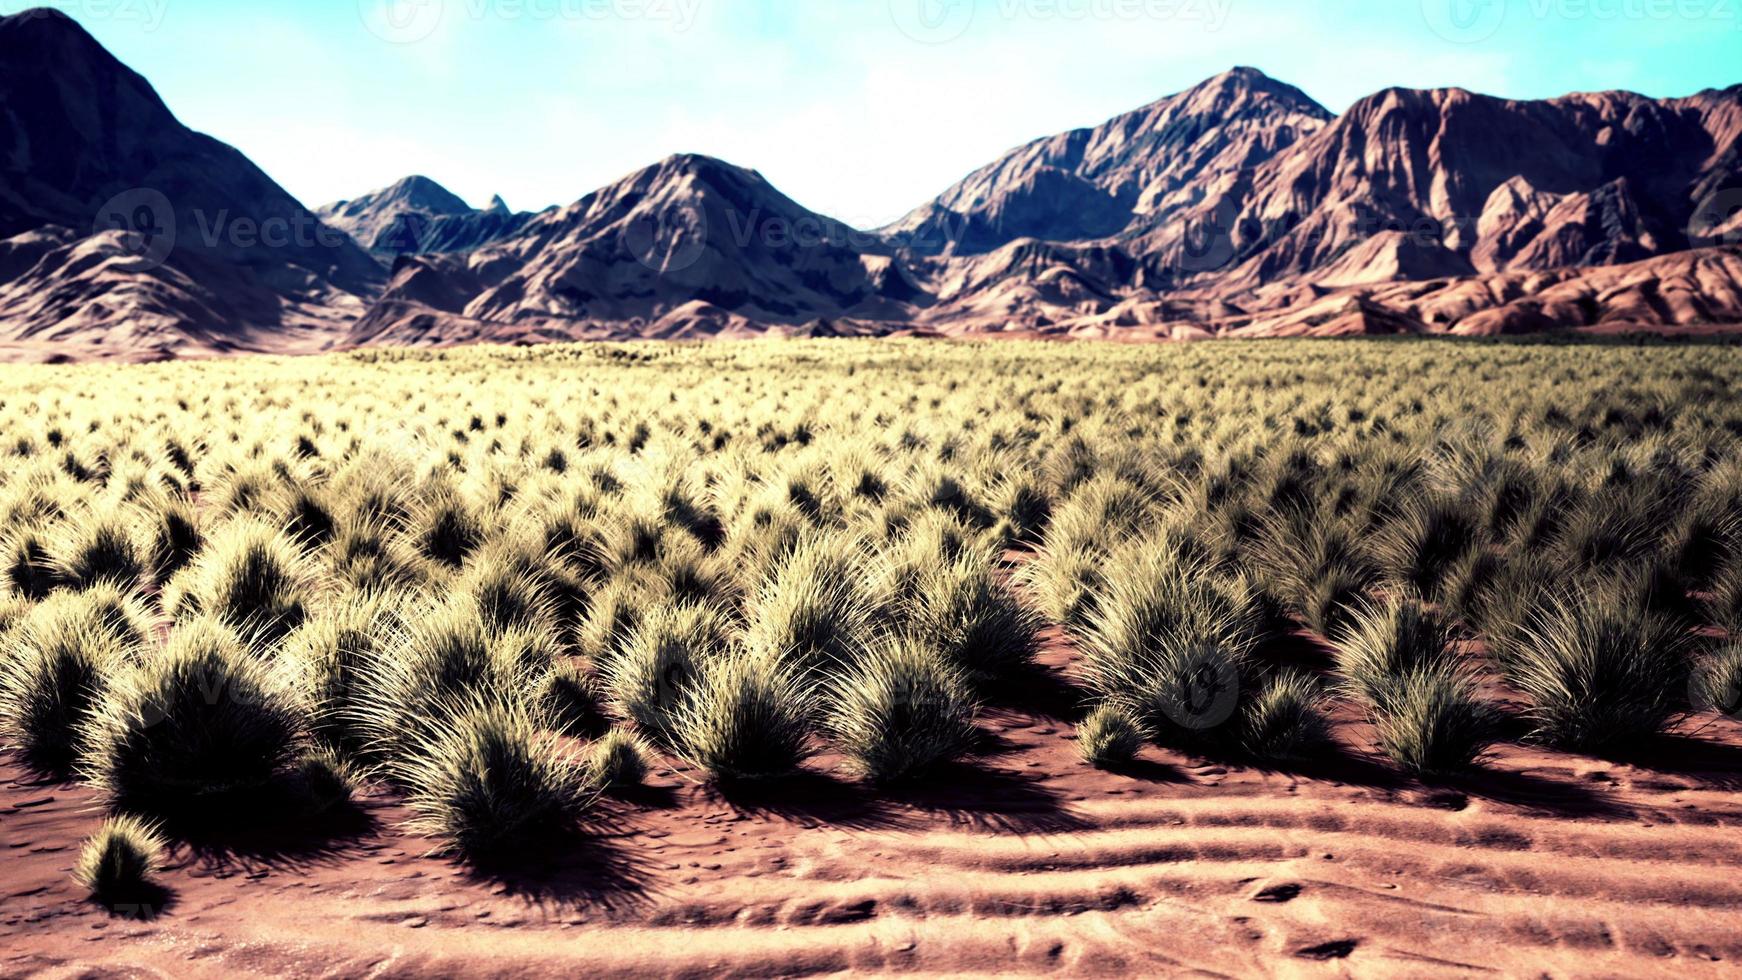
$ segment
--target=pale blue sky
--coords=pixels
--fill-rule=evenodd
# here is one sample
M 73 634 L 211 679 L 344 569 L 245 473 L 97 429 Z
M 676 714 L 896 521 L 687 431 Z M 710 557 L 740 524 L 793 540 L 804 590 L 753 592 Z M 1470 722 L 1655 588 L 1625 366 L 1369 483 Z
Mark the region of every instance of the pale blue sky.
M 185 123 L 235 144 L 310 206 L 360 193 L 414 172 L 428 175 L 478 205 L 496 192 L 523 209 L 568 201 L 675 151 L 701 152 L 755 168 L 802 204 L 864 227 L 891 220 L 1007 148 L 1031 138 L 1100 121 L 1242 63 L 1300 87 L 1334 111 L 1384 86 L 1450 86 L 1522 98 L 1619 87 L 1670 97 L 1742 82 L 1742 0 L 729 0 L 56 0 L 123 60 L 149 78 Z M 0 0 L 9 13 L 27 5 Z

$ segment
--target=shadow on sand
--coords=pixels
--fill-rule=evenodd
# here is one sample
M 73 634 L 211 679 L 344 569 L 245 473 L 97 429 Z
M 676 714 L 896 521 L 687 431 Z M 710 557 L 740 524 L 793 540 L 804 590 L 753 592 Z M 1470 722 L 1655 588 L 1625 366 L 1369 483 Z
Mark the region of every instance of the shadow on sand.
M 191 861 L 204 870 L 223 873 L 298 872 L 331 865 L 363 852 L 360 844 L 380 831 L 380 822 L 368 806 L 349 800 L 322 806 L 311 806 L 307 800 L 286 790 L 270 790 L 242 800 L 207 801 L 205 806 L 160 816 L 161 832 L 186 852 Z
M 748 815 L 784 819 L 804 827 L 826 826 L 856 830 L 918 830 L 934 823 L 932 818 L 941 816 L 952 825 L 997 833 L 1042 834 L 1082 829 L 1087 824 L 1069 812 L 1062 797 L 1033 777 L 968 761 L 946 765 L 910 783 L 875 788 L 830 774 L 807 770 L 784 779 L 745 785 L 710 785 L 704 792 L 710 797 Z
M 568 833 L 508 855 L 473 860 L 464 866 L 466 878 L 473 883 L 494 886 L 504 895 L 524 901 L 549 913 L 590 909 L 613 915 L 645 908 L 654 902 L 657 881 L 652 864 L 621 843 L 621 835 L 607 826 L 610 814 L 599 814 Z

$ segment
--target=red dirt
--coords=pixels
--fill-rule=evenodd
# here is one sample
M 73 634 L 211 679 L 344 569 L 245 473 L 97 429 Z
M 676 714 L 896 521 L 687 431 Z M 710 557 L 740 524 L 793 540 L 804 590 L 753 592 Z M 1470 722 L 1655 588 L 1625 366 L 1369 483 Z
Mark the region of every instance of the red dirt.
M 398 829 L 403 813 L 384 795 L 364 801 L 365 823 L 323 840 L 285 836 L 174 848 L 164 904 L 150 920 L 115 917 L 85 900 L 68 876 L 80 843 L 102 820 L 86 788 L 30 782 L 10 761 L 1 765 L 0 973 L 9 976 L 361 976 L 790 975 L 843 972 L 1278 975 L 1432 975 L 1497 971 L 1513 975 L 1735 976 L 1742 949 L 1742 724 L 1708 717 L 1644 750 L 1653 765 L 1616 763 L 1508 744 L 1459 785 L 1429 788 L 1400 777 L 1371 754 L 1363 726 L 1345 711 L 1337 719 L 1344 757 L 1305 774 L 1274 773 L 1152 750 L 1126 774 L 1094 771 L 1077 761 L 1066 692 L 1028 691 L 1025 707 L 989 711 L 985 755 L 901 799 L 871 797 L 815 759 L 811 776 L 757 799 L 727 799 L 679 771 L 663 771 L 634 799 L 607 802 L 586 842 L 529 861 L 537 870 L 481 875 L 439 856 Z M 1045 658 L 1056 668 L 1069 654 L 1056 642 Z

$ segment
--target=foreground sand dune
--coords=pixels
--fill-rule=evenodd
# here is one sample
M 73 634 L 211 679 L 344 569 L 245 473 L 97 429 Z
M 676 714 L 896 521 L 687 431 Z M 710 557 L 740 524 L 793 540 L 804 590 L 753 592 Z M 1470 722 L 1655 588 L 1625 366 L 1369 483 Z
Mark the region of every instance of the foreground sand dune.
M 1080 764 L 1058 692 L 990 713 L 984 757 L 904 799 L 875 799 L 828 774 L 832 759 L 815 760 L 813 777 L 757 799 L 725 799 L 676 771 L 663 773 L 636 799 L 611 802 L 588 849 L 538 856 L 535 869 L 480 875 L 427 853 L 427 842 L 402 835 L 394 803 L 374 796 L 357 825 L 332 828 L 320 844 L 281 837 L 177 847 L 163 909 L 149 921 L 116 919 L 84 900 L 67 876 L 80 842 L 101 820 L 85 788 L 31 783 L 9 760 L 0 773 L 0 829 L 9 873 L 0 919 L 0 973 L 9 976 L 362 976 L 805 975 L 831 972 L 1209 976 L 1732 976 L 1742 954 L 1742 724 L 1706 717 L 1649 748 L 1650 765 L 1610 762 L 1508 744 L 1463 785 L 1427 788 L 1401 779 L 1367 755 L 1366 734 L 1351 715 L 1338 718 L 1346 757 L 1306 774 L 1268 773 L 1153 751 L 1130 773 L 1102 773 Z M 1046 659 L 1057 670 L 1070 655 L 1056 645 Z

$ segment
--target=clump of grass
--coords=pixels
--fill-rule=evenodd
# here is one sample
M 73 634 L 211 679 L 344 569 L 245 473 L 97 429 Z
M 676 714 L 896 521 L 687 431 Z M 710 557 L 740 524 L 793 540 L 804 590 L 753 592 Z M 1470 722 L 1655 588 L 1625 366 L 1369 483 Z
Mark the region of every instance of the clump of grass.
M 431 726 L 431 739 L 412 752 L 390 758 L 386 767 L 395 783 L 404 789 L 413 830 L 442 841 L 444 846 L 469 859 L 486 859 L 534 851 L 573 828 L 589 799 L 578 765 L 543 732 L 535 714 L 515 698 L 503 693 L 471 692 L 439 708 L 440 724 Z
M 828 690 L 827 729 L 853 772 L 874 784 L 887 785 L 917 778 L 967 754 L 975 743 L 977 710 L 964 677 L 937 649 L 912 638 L 899 638 L 875 644 L 851 667 L 835 675 Z
M 524 676 L 539 677 L 548 673 L 556 667 L 563 653 L 556 632 L 517 627 L 496 633 L 495 646 L 502 661 Z
M 108 685 L 108 676 L 126 660 L 130 648 L 100 621 L 92 621 L 84 604 L 51 601 L 26 616 L 9 640 L 17 650 L 0 662 L 0 735 L 15 746 L 23 763 L 39 772 L 58 778 L 71 777 L 87 725 Z
M 1619 567 L 1628 567 L 1648 557 L 1659 543 L 1660 525 L 1650 506 L 1638 494 L 1611 492 L 1592 495 L 1572 511 L 1557 537 L 1553 551 L 1562 566 L 1579 571 L 1589 570 L 1606 571 Z
M 356 768 L 330 746 L 318 746 L 310 749 L 293 763 L 287 775 L 287 781 L 294 791 L 307 816 L 314 816 L 350 805 L 361 790 L 364 781 Z
M 714 606 L 690 603 L 667 604 L 651 609 L 632 634 L 619 655 L 600 664 L 613 710 L 619 717 L 636 723 L 642 731 L 660 739 L 672 739 L 679 710 L 704 668 L 724 655 L 729 646 L 730 628 L 726 619 Z
M 903 627 L 936 643 L 942 654 L 980 688 L 999 681 L 1006 681 L 1031 668 L 1038 645 L 1039 618 L 1021 605 L 997 579 L 989 553 L 970 551 L 953 560 L 929 563 L 916 580 L 911 601 L 905 605 Z
M 314 488 L 299 485 L 290 489 L 282 508 L 281 521 L 286 534 L 290 539 L 307 548 L 312 548 L 327 544 L 335 536 L 340 524 L 326 495 Z
M 280 489 L 278 476 L 271 467 L 259 462 L 249 462 L 239 466 L 228 462 L 206 485 L 206 494 L 214 511 L 227 515 L 239 515 L 248 513 L 265 514 L 271 511 L 277 503 Z
M 191 566 L 166 587 L 163 604 L 178 620 L 201 614 L 214 616 L 267 642 L 278 640 L 302 622 L 314 597 L 313 577 L 300 550 L 280 532 L 255 521 L 235 521 L 221 528 Z
M 26 526 L 8 530 L 0 546 L 0 578 L 10 594 L 34 601 L 44 598 L 61 584 L 52 559 L 47 535 L 39 528 Z
M 1412 669 L 1391 682 L 1385 700 L 1374 708 L 1373 719 L 1378 747 L 1403 768 L 1417 775 L 1438 776 L 1455 774 L 1471 767 L 1496 739 L 1497 720 L 1492 708 L 1477 697 L 1472 682 L 1458 671 L 1443 668 L 1425 667 Z
M 468 557 L 484 540 L 485 534 L 482 522 L 471 506 L 456 492 L 450 490 L 432 495 L 418 519 L 415 534 L 416 545 L 423 555 L 435 562 L 450 569 L 457 569 L 464 565 Z
M 650 577 L 671 600 L 724 605 L 735 605 L 737 584 L 715 553 L 709 552 L 691 537 L 675 538 L 651 569 Z
M 866 557 L 859 543 L 824 535 L 812 535 L 795 547 L 770 578 L 761 584 L 746 608 L 746 646 L 758 656 L 773 656 L 788 660 L 800 682 L 809 684 L 840 665 L 850 663 L 872 638 L 879 611 L 878 597 L 866 586 L 864 571 Z
M 558 732 L 573 736 L 594 736 L 605 730 L 607 722 L 600 706 L 595 683 L 590 675 L 576 665 L 564 663 L 558 665 L 544 673 L 536 688 L 535 697 Z
M 1492 604 L 1503 601 L 1499 595 L 1506 573 L 1506 561 L 1502 556 L 1485 549 L 1478 548 L 1473 550 L 1453 568 L 1442 587 L 1442 602 L 1448 613 L 1456 615 L 1466 627 L 1475 630 L 1484 622 Z
M 990 507 L 997 520 L 994 530 L 995 538 L 1007 546 L 1039 544 L 1052 514 L 1053 502 L 1051 497 L 1036 478 L 1017 475 L 1007 475 L 998 481 L 990 491 Z
M 57 592 L 36 606 L 31 617 L 40 629 L 88 636 L 105 635 L 114 639 L 129 659 L 135 659 L 155 644 L 157 620 L 148 603 L 137 594 L 109 582 L 100 582 L 80 592 Z
M 1133 718 L 1123 709 L 1115 705 L 1104 704 L 1091 711 L 1077 727 L 1078 749 L 1084 761 L 1097 768 L 1111 769 L 1131 763 L 1145 743 L 1143 732 Z
M 1371 583 L 1371 578 L 1365 573 L 1350 566 L 1331 566 L 1314 578 L 1302 599 L 1301 608 L 1304 622 L 1321 637 L 1330 638 L 1341 635 L 1352 623 Z
M 1105 555 L 1087 548 L 1066 548 L 1047 546 L 1018 573 L 1018 580 L 1033 594 L 1040 609 L 1049 619 L 1077 632 L 1086 627 L 1094 611 L 1106 561 Z
M 143 532 L 145 561 L 153 578 L 160 582 L 166 582 L 188 565 L 204 546 L 204 538 L 197 513 L 191 503 L 180 499 L 169 499 L 146 510 L 144 518 L 146 523 Z
M 27 615 L 36 605 L 31 601 L 19 596 L 0 596 L 0 661 L 7 659 L 14 653 L 15 649 L 8 641 L 10 632 L 25 619 Z
M 1250 590 L 1241 583 L 1223 581 L 1205 568 L 1140 546 L 1125 550 L 1107 571 L 1107 587 L 1086 629 L 1081 672 L 1091 691 L 1129 711 L 1149 737 L 1191 743 L 1217 740 L 1239 707 L 1243 669 L 1259 633 L 1260 612 Z
M 1692 703 L 1696 709 L 1714 711 L 1742 720 L 1742 641 L 1731 641 L 1707 656 L 1696 674 Z
M 705 669 L 701 679 L 673 718 L 674 743 L 685 758 L 720 781 L 737 782 L 777 778 L 794 772 L 808 755 L 809 728 L 807 699 L 799 685 L 792 680 L 778 659 L 739 654 L 723 658 Z
M 376 670 L 398 630 L 403 628 L 398 611 L 412 602 L 411 597 L 386 593 L 351 593 L 325 606 L 287 638 L 279 655 L 301 675 L 306 698 L 312 709 L 313 734 L 332 745 L 355 749 L 362 739 L 353 727 L 363 678 Z
M 1196 639 L 1182 633 L 1158 636 L 1153 645 L 1119 660 L 1117 674 L 1099 673 L 1094 685 L 1136 720 L 1148 739 L 1189 748 L 1212 744 L 1229 745 L 1238 732 L 1228 725 L 1237 718 L 1242 698 L 1242 653 L 1214 639 Z
M 619 792 L 641 786 L 651 768 L 652 749 L 646 741 L 632 732 L 622 729 L 612 729 L 591 746 L 585 765 L 585 774 L 588 784 L 606 792 Z
M 427 563 L 391 528 L 380 521 L 354 517 L 342 521 L 321 553 L 334 581 L 350 590 L 362 592 L 401 591 L 419 588 L 431 578 Z
M 71 588 L 82 589 L 105 583 L 130 590 L 143 579 L 146 571 L 146 560 L 131 531 L 118 517 L 93 514 L 76 523 L 59 544 L 51 560 L 55 577 L 61 583 Z
M 637 576 L 619 576 L 610 580 L 593 594 L 586 616 L 582 619 L 576 632 L 576 641 L 580 652 L 596 664 L 604 664 L 616 659 L 641 622 L 643 610 L 654 602 L 650 587 Z
M 1300 611 L 1306 624 L 1323 636 L 1334 636 L 1346 622 L 1360 597 L 1376 578 L 1345 525 L 1317 508 L 1306 509 L 1291 507 L 1262 521 L 1253 559 L 1269 592 Z
M 1742 556 L 1742 516 L 1731 511 L 1734 502 L 1705 501 L 1688 511 L 1678 523 L 1670 538 L 1669 550 L 1680 573 L 1689 581 L 1699 586 L 1708 586 L 1721 566 Z
M 1477 527 L 1466 506 L 1454 500 L 1411 496 L 1401 508 L 1399 514 L 1384 527 L 1377 541 L 1376 550 L 1382 566 L 1395 584 L 1409 595 L 1431 599 L 1437 597 L 1446 578 L 1477 542 Z
M 594 509 L 571 500 L 567 505 L 553 510 L 526 516 L 523 520 L 533 526 L 533 532 L 547 555 L 573 569 L 582 579 L 592 580 L 605 576 L 609 567 L 608 545 L 599 527 Z
M 496 553 L 483 553 L 457 585 L 457 590 L 472 599 L 488 625 L 494 630 L 527 629 L 545 632 L 556 632 L 559 621 L 547 579 L 521 562 L 510 560 L 495 560 Z
M 1241 722 L 1241 748 L 1256 758 L 1273 761 L 1286 761 L 1306 758 L 1328 741 L 1329 727 L 1320 706 L 1323 698 L 1319 683 L 1308 675 L 1298 671 L 1284 671 L 1275 677 L 1246 705 Z
M 519 645 L 504 641 L 466 597 L 459 596 L 432 608 L 406 613 L 407 625 L 395 635 L 372 669 L 362 673 L 342 722 L 371 755 L 390 757 L 414 754 L 437 734 L 447 706 L 484 691 L 528 691 L 533 679 L 518 663 Z
M 1728 631 L 1733 635 L 1742 635 L 1742 560 L 1725 563 L 1714 576 L 1710 596 L 1710 619 L 1713 624 Z
M 1338 638 L 1337 668 L 1346 690 L 1368 705 L 1382 707 L 1400 678 L 1425 670 L 1431 672 L 1447 670 L 1456 662 L 1452 646 L 1455 636 L 1449 623 L 1431 608 L 1415 600 L 1396 600 L 1364 604 L 1342 636 Z
M 161 872 L 166 845 L 153 824 L 132 815 L 118 815 L 108 819 L 83 846 L 73 871 L 73 879 L 99 903 L 112 909 L 125 908 L 152 897 L 159 888 L 158 877 Z
M 1668 728 L 1685 696 L 1692 667 L 1693 638 L 1679 619 L 1634 606 L 1617 605 L 1598 592 L 1551 599 L 1530 618 L 1517 637 L 1518 646 L 1506 659 L 1509 676 L 1530 704 L 1527 714 L 1542 739 L 1567 748 L 1594 751 L 1629 747 Z
M 271 784 L 294 758 L 307 721 L 298 699 L 265 662 L 250 652 L 234 631 L 219 620 L 204 618 L 178 625 L 161 655 L 147 660 L 109 685 L 90 720 L 81 768 L 113 805 L 149 813 L 192 812 L 214 801 L 237 801 Z

